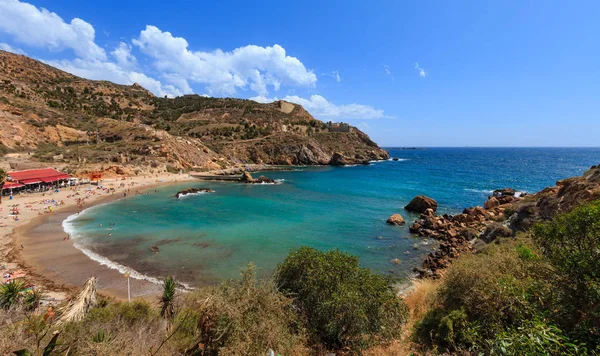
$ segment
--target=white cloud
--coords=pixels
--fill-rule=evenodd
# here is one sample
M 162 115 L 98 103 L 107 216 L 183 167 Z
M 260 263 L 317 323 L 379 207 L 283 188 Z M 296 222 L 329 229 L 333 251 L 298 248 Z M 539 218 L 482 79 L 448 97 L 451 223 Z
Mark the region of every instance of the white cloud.
M 269 90 L 277 91 L 283 86 L 288 87 L 288 93 L 293 93 L 295 88 L 310 88 L 316 86 L 317 76 L 296 57 L 289 56 L 284 48 L 277 44 L 265 47 L 253 45 L 242 46 L 231 51 L 216 50 L 208 52 L 190 50 L 186 40 L 148 24 L 132 42 L 144 55 L 149 57 L 151 67 L 162 74 L 160 81 L 143 72 L 145 68 L 132 53 L 133 46 L 124 39 L 109 54 L 95 43 L 95 28 L 82 19 L 74 18 L 68 23 L 55 13 L 18 0 L 0 0 L 0 33 L 11 35 L 11 39 L 15 42 L 56 52 L 71 50 L 76 54 L 74 59 L 41 60 L 48 64 L 82 77 L 97 80 L 106 80 L 125 85 L 137 83 L 159 96 L 177 96 L 194 92 L 190 83 L 204 84 L 207 95 L 234 95 L 241 91 L 250 91 L 256 93 L 255 101 L 272 101 L 277 99 L 268 99 Z M 292 94 L 282 99 L 300 104 L 317 117 L 336 119 L 373 119 L 386 117 L 383 112 L 370 106 L 357 104 L 338 105 L 328 102 L 322 95 L 313 95 L 307 99 Z M 0 43 L 0 49 L 18 53 L 25 53 L 4 43 Z M 337 69 L 329 74 L 338 82 L 342 80 Z M 104 35 L 110 36 L 105 29 Z
M 418 62 L 416 63 L 415 63 L 414 67 L 418 72 L 419 76 L 423 78 L 427 76 L 427 75 L 426 71 L 422 68 L 420 66 Z
M 137 59 L 131 53 L 131 46 L 123 42 L 120 42 L 119 46 L 110 52 L 117 62 L 117 64 L 123 68 L 137 68 Z
M 385 115 L 383 110 L 379 110 L 367 105 L 355 104 L 347 104 L 337 105 L 327 101 L 322 95 L 311 95 L 309 99 L 299 97 L 295 95 L 291 96 L 288 95 L 280 99 L 301 105 L 313 115 L 318 118 L 325 119 L 369 119 L 392 118 Z M 264 96 L 256 96 L 249 99 L 262 103 L 267 103 L 279 100 L 277 97 L 273 98 L 268 98 Z
M 164 32 L 155 26 L 147 25 L 138 38 L 133 40 L 134 45 L 138 46 L 140 50 L 154 60 L 153 65 L 157 70 L 166 73 L 165 79 L 176 85 L 182 90 L 189 86 L 188 81 L 205 84 L 208 92 L 212 94 L 233 95 L 239 89 L 249 89 L 263 96 L 269 94 L 267 89 L 270 85 L 276 92 L 283 85 L 313 87 L 316 83 L 317 77 L 311 70 L 307 70 L 301 61 L 294 57 L 288 56 L 284 48 L 276 44 L 270 47 L 265 47 L 250 45 L 238 48 L 230 52 L 226 52 L 219 49 L 211 52 L 194 51 L 188 50 L 188 43 L 183 37 L 175 37 L 169 32 Z
M 339 73 L 340 72 L 336 70 L 331 73 L 331 75 L 338 83 L 341 82 L 341 78 Z
M 15 48 L 5 43 L 0 43 L 0 50 L 2 50 L 13 53 L 18 54 L 26 55 L 26 53 L 22 50 L 18 48 Z
M 15 0 L 1 0 L 0 5 L 0 31 L 10 34 L 16 42 L 22 43 L 34 47 L 45 48 L 56 51 L 60 51 L 67 48 L 72 49 L 79 58 L 106 60 L 106 55 L 103 49 L 94 43 L 95 31 L 92 25 L 78 18 L 72 19 L 70 23 L 65 23 L 60 16 L 43 8 L 39 9 L 33 5 Z
M 394 77 L 389 66 L 390 65 L 384 65 L 384 69 L 387 75 L 391 77 L 392 79 L 393 81 L 394 79 Z
M 184 94 L 172 85 L 164 85 L 159 81 L 148 76 L 138 71 L 132 70 L 127 70 L 112 62 L 95 60 L 86 60 L 78 58 L 73 60 L 44 61 L 45 63 L 81 77 L 96 80 L 107 80 L 118 84 L 129 85 L 137 83 L 157 95 L 162 96 L 166 95 L 170 97 L 183 95 Z

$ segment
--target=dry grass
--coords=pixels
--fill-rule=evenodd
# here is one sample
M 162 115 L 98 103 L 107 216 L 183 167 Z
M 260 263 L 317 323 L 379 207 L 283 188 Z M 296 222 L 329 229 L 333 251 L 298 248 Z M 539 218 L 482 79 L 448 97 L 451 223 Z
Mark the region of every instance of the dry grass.
M 95 306 L 97 302 L 96 297 L 96 285 L 97 279 L 94 277 L 90 277 L 86 282 L 81 292 L 77 296 L 77 297 L 70 301 L 63 307 L 59 311 L 59 318 L 57 325 L 67 322 L 74 321 L 79 321 L 83 319 L 89 311 L 89 310 Z
M 405 326 L 401 340 L 395 340 L 387 345 L 383 345 L 371 348 L 364 353 L 367 356 L 385 356 L 416 355 L 421 354 L 420 347 L 411 340 L 413 328 L 416 323 L 422 319 L 425 314 L 435 306 L 436 302 L 436 296 L 441 284 L 441 280 L 422 279 L 420 280 L 414 280 L 413 284 L 407 292 L 403 299 L 408 308 L 409 316 Z

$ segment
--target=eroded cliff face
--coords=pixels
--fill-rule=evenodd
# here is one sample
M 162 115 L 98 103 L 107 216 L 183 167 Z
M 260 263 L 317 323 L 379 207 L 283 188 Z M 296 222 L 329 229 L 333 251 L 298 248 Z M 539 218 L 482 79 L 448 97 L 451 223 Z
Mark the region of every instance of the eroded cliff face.
M 158 98 L 137 84 L 126 86 L 103 81 L 92 81 L 77 77 L 27 57 L 0 51 L 0 147 L 6 152 L 32 152 L 34 158 L 44 162 L 59 160 L 67 163 L 108 164 L 112 163 L 180 169 L 196 168 L 202 170 L 224 168 L 239 164 L 256 163 L 288 165 L 306 165 L 329 164 L 334 156 L 343 156 L 343 164 L 354 164 L 379 159 L 388 159 L 389 155 L 355 127 L 321 122 L 314 118 L 301 106 L 283 101 L 262 104 L 249 100 L 225 98 L 208 98 L 195 95 L 188 95 L 172 99 Z

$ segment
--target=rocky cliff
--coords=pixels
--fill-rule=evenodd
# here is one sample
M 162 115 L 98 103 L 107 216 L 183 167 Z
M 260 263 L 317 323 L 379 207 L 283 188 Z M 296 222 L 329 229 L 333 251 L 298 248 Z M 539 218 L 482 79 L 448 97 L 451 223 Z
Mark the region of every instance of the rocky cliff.
M 73 166 L 118 164 L 158 170 L 173 169 L 209 170 L 251 163 L 294 165 L 329 164 L 334 155 L 343 157 L 343 162 L 349 164 L 389 158 L 388 154 L 355 127 L 330 125 L 315 119 L 302 106 L 282 101 L 262 104 L 249 100 L 225 98 L 209 98 L 196 95 L 187 95 L 172 99 L 156 97 L 139 85 L 126 86 L 104 81 L 93 81 L 77 77 L 27 57 L 0 51 L 0 149 L 5 153 L 25 152 L 41 162 L 61 161 Z

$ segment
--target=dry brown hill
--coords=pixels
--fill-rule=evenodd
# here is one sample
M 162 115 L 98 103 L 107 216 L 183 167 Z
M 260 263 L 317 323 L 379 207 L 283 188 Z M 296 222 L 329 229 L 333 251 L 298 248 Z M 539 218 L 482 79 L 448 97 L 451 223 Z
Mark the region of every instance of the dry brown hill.
M 64 161 L 74 169 L 91 164 L 104 165 L 117 164 L 157 170 L 174 169 L 214 169 L 248 163 L 280 164 L 286 165 L 349 164 L 389 158 L 388 154 L 355 127 L 325 123 L 314 118 L 301 106 L 281 101 L 268 104 L 262 104 L 249 100 L 227 98 L 209 98 L 196 95 L 187 95 L 173 99 L 159 98 L 137 84 L 129 86 L 80 78 L 24 56 L 0 51 L 0 149 L 4 152 L 32 152 L 33 158 L 42 162 Z

